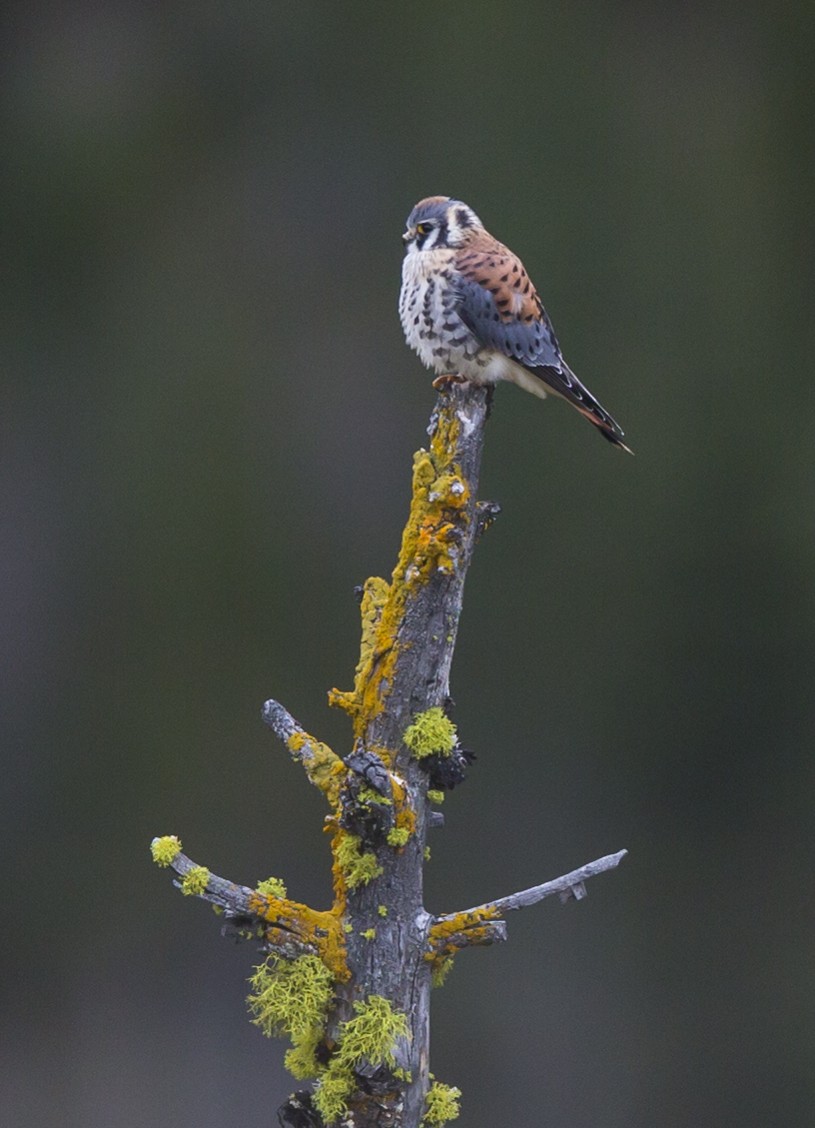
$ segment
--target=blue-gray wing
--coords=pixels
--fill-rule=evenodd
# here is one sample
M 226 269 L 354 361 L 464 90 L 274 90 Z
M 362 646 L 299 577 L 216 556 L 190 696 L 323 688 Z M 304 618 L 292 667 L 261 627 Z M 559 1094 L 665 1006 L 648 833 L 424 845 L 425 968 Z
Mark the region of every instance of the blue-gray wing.
M 487 244 L 485 248 L 473 247 L 460 253 L 456 258 L 458 302 L 456 310 L 479 341 L 532 369 L 540 367 L 562 370 L 562 357 L 552 326 L 534 288 L 520 260 L 500 244 Z
M 570 403 L 599 428 L 609 441 L 627 449 L 621 440 L 623 431 L 612 417 L 577 378 L 563 359 L 554 331 L 541 302 L 520 260 L 485 232 L 456 255 L 454 262 L 456 268 L 457 310 L 463 321 L 480 342 L 516 361 L 552 390 Z

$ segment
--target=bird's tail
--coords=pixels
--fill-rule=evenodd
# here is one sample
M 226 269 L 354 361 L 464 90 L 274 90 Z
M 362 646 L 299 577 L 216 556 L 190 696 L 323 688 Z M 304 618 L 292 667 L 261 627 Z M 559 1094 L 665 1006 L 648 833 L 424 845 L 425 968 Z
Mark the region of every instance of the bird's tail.
M 625 452 L 633 456 L 634 452 L 624 442 L 622 438 L 624 433 L 614 419 L 602 408 L 602 417 L 592 408 L 575 405 L 576 409 L 595 426 L 603 437 L 608 441 Z
M 561 369 L 546 367 L 515 369 L 513 380 L 525 389 L 545 399 L 547 392 L 552 392 L 569 403 L 597 428 L 603 437 L 613 445 L 632 455 L 633 451 L 623 441 L 624 432 L 617 422 L 602 406 L 580 381 L 565 362 L 561 361 Z

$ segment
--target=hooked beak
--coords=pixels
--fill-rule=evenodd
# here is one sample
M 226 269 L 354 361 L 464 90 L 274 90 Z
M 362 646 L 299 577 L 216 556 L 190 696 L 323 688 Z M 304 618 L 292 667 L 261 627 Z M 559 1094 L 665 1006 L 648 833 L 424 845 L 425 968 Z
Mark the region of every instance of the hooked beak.
M 402 235 L 402 242 L 406 245 L 412 240 L 413 236 L 412 232 L 408 228 Z

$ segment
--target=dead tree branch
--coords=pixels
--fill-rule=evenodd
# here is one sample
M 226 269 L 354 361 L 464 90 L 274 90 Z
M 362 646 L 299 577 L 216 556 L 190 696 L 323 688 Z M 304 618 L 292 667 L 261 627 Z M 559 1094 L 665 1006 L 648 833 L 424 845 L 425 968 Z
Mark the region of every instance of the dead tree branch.
M 259 940 L 268 960 L 255 970 L 249 1002 L 257 1023 L 269 1034 L 288 1034 L 293 1044 L 285 1062 L 297 1079 L 313 1078 L 313 1089 L 295 1092 L 279 1111 L 281 1125 L 308 1128 L 353 1124 L 355 1128 L 417 1128 L 424 1119 L 435 1125 L 455 1116 L 457 1090 L 431 1083 L 429 1072 L 430 991 L 461 948 L 506 939 L 505 913 L 533 904 L 552 893 L 581 899 L 587 878 L 617 865 L 626 851 L 593 862 L 556 880 L 458 913 L 433 918 L 424 907 L 422 886 L 428 828 L 443 821 L 430 805 L 463 780 L 472 757 L 461 745 L 449 712 L 449 676 L 462 606 L 464 583 L 477 541 L 500 512 L 495 503 L 477 501 L 479 471 L 491 391 L 457 383 L 441 392 L 430 422 L 428 446 L 415 454 L 410 509 L 396 565 L 389 580 L 373 576 L 361 587 L 361 645 L 352 689 L 330 691 L 329 703 L 346 711 L 353 725 L 353 746 L 342 758 L 304 730 L 280 703 L 268 700 L 262 718 L 328 801 L 333 869 L 332 907 L 319 911 L 290 899 L 281 880 L 271 877 L 254 889 L 220 878 L 188 859 L 173 835 L 153 840 L 153 859 L 172 870 L 182 891 L 210 902 L 224 914 L 225 931 Z

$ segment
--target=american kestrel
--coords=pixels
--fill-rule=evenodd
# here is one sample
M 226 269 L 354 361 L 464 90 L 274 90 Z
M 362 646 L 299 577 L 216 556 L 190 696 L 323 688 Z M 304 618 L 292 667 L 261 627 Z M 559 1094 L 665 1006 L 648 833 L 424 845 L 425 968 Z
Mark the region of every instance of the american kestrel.
M 436 385 L 449 380 L 464 380 L 483 385 L 508 380 L 541 398 L 551 392 L 567 401 L 592 423 L 609 442 L 631 454 L 619 425 L 577 378 L 562 357 L 551 323 L 521 260 L 487 231 L 478 216 L 464 202 L 441 195 L 422 199 L 410 213 L 403 239 L 405 244 L 399 312 L 407 342 L 425 364 L 439 374 Z

